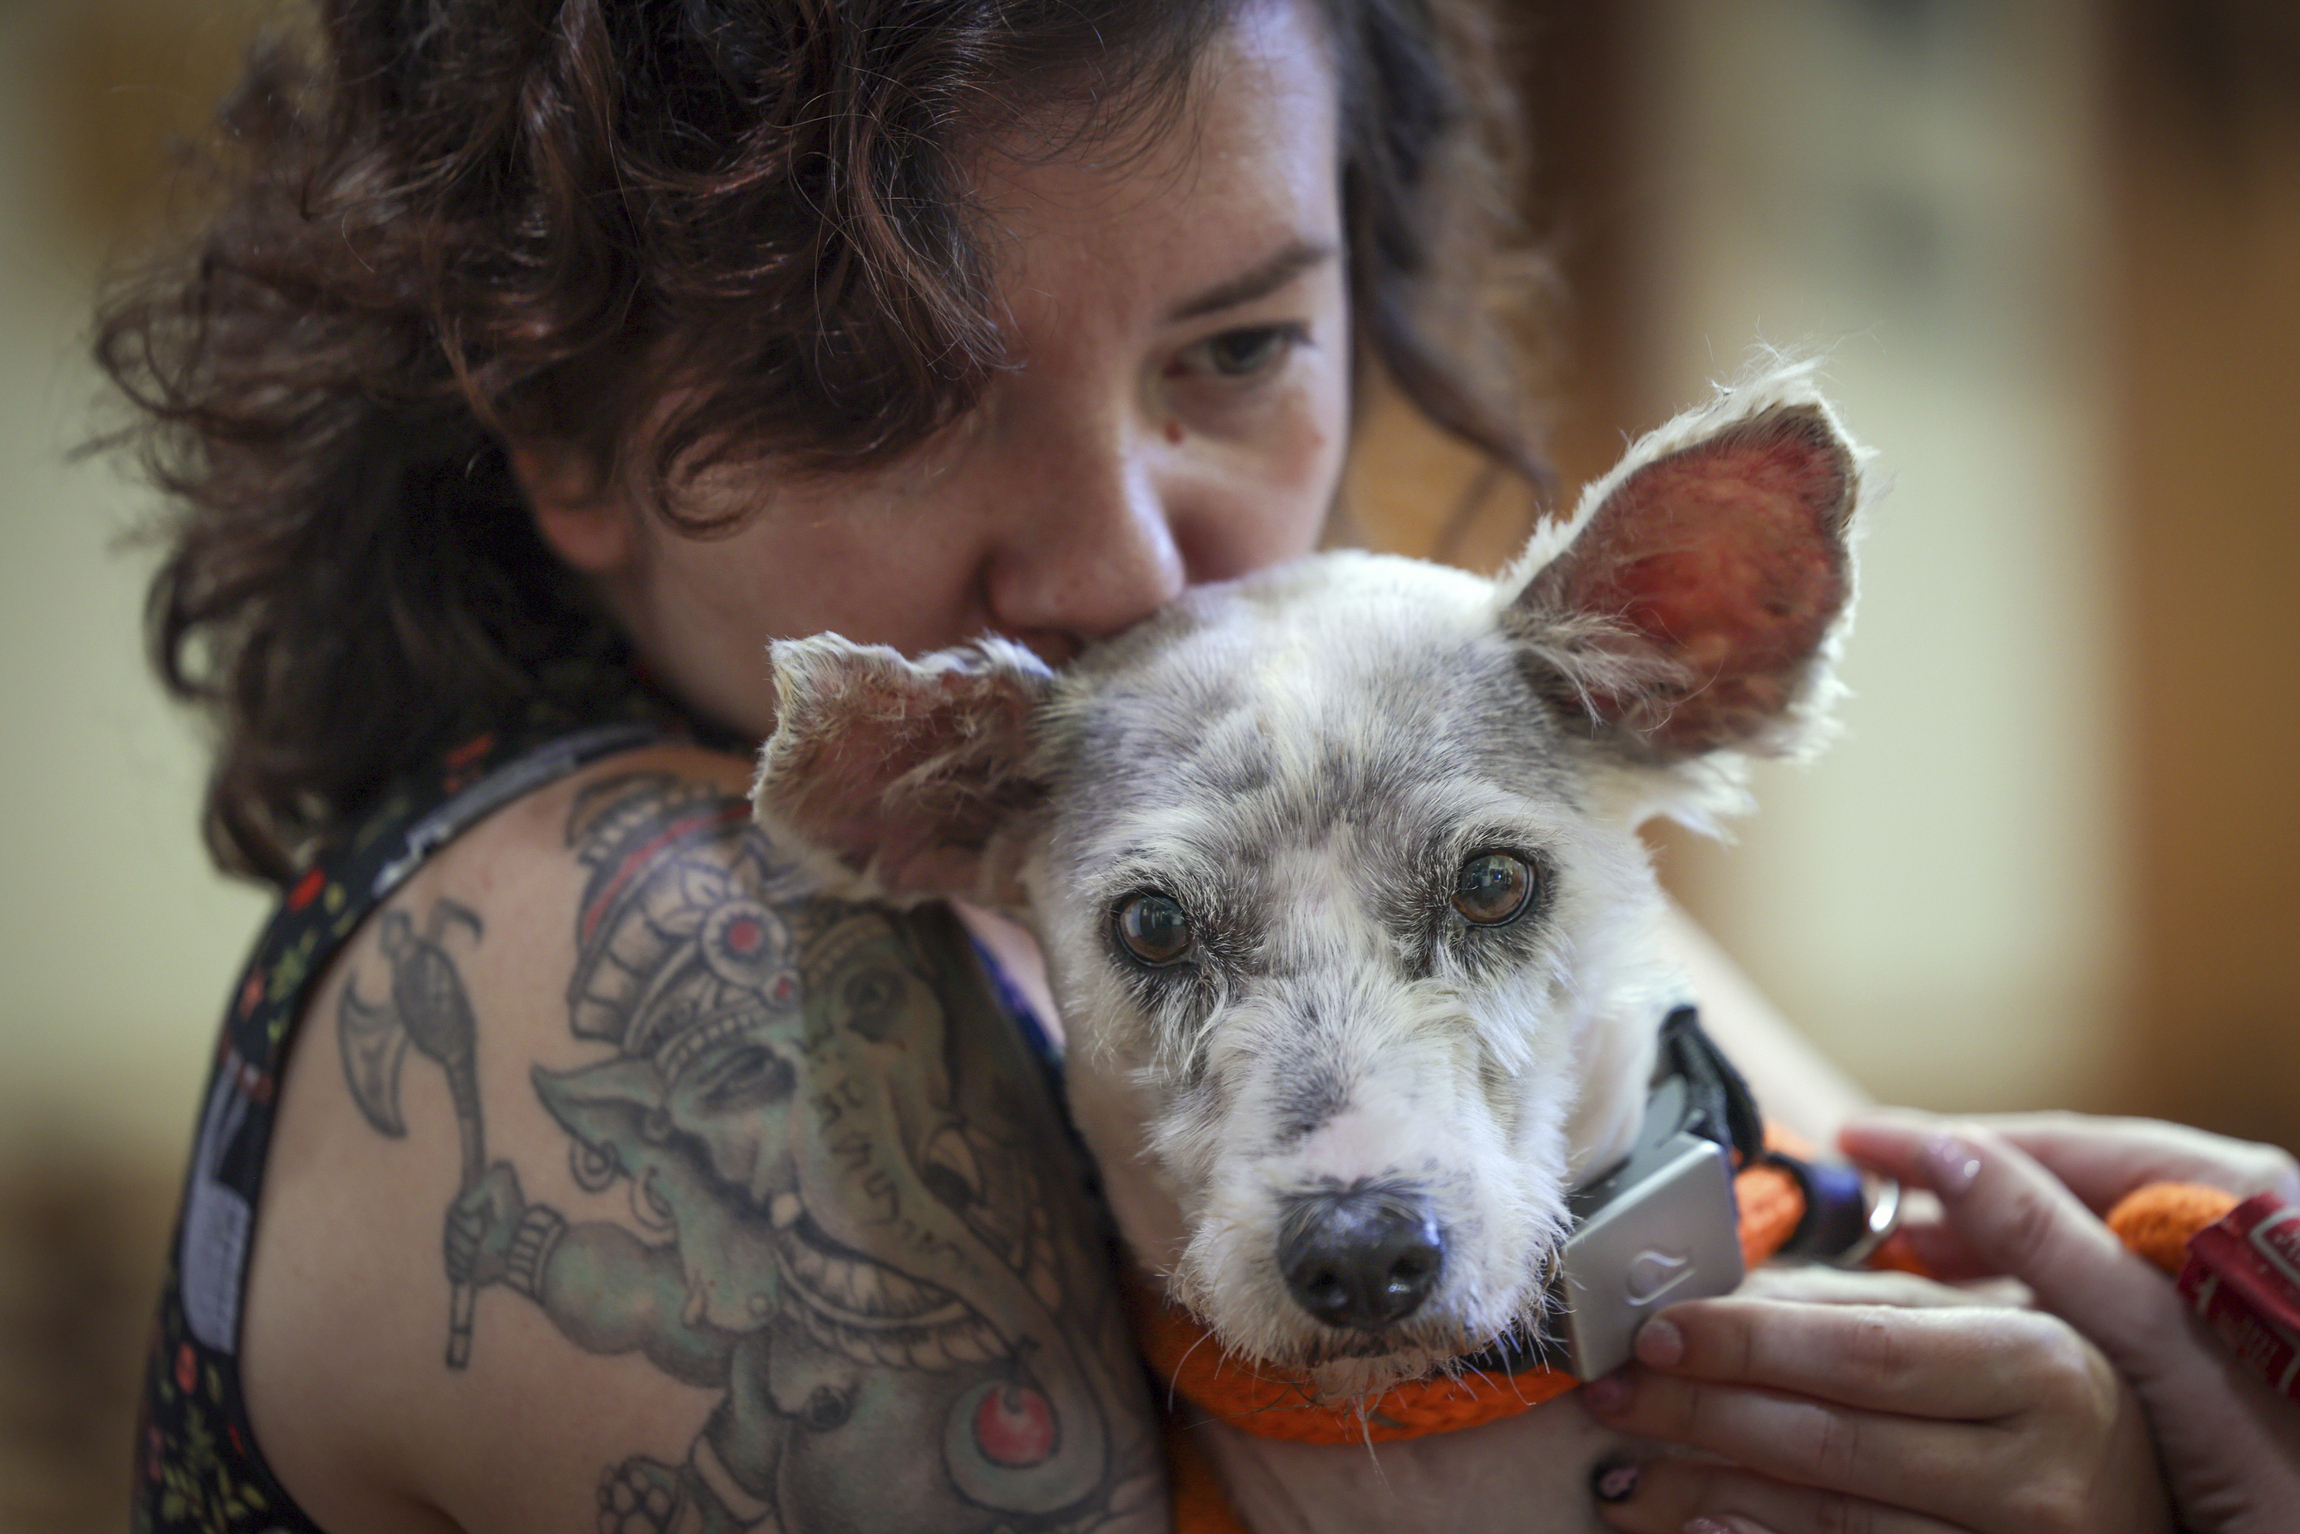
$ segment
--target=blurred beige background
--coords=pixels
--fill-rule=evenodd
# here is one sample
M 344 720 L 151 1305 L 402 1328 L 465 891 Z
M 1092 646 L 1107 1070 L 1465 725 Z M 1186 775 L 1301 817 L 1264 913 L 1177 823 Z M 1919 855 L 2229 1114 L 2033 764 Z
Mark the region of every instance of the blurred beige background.
M 2300 490 L 2288 465 L 2300 387 L 2300 22 L 2288 0 L 1547 0 L 1524 11 L 1543 225 L 1574 297 L 1559 372 L 1557 455 L 1568 485 L 1602 470 L 1623 442 L 1739 370 L 1752 342 L 1821 346 L 1844 414 L 1895 486 L 1870 527 L 1844 740 L 1813 768 L 1769 773 L 1734 848 L 1664 839 L 1672 883 L 1792 1016 L 1879 1096 L 1957 1108 L 2056 1104 L 2162 1113 L 2300 1142 L 2300 1004 L 2284 958 L 2300 919 L 2300 811 L 2289 788 L 2300 747 Z M 147 553 L 122 543 L 150 502 L 116 466 L 70 458 L 95 425 L 83 334 L 94 274 L 167 207 L 167 138 L 196 128 L 232 71 L 256 0 L 20 0 L 0 6 L 0 494 L 7 735 L 0 832 L 0 1529 L 113 1527 L 125 1509 L 128 1396 L 183 1142 L 221 997 L 264 902 L 208 874 L 193 831 L 199 743 L 143 675 L 137 624 Z M 1459 459 L 1378 409 L 1358 488 L 1378 540 L 1491 565 L 1514 538 L 1508 506 L 1440 539 L 1465 475 Z

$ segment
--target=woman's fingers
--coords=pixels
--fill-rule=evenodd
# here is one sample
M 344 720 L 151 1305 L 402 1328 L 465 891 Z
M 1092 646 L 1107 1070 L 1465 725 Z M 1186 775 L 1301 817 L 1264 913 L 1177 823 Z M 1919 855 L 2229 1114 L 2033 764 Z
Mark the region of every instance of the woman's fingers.
M 1686 1534 L 1703 1520 L 1731 1534 L 1965 1534 L 1957 1526 L 1929 1516 L 1842 1493 L 1792 1485 L 1713 1461 L 1667 1456 L 1646 1462 L 1623 1500 L 1599 1505 L 1599 1514 L 1611 1527 L 1627 1534 Z
M 2031 1299 L 2027 1287 L 2009 1279 L 1971 1285 L 1956 1285 L 1899 1271 L 1846 1270 L 1816 1263 L 1761 1267 L 1750 1272 L 1736 1293 L 1737 1297 L 1838 1305 L 1882 1305 L 1914 1309 L 2031 1308 Z
M 1753 1474 L 1855 1502 L 1871 1502 L 1945 1519 L 1955 1527 L 1983 1527 L 1968 1516 L 1987 1509 L 1971 1506 L 1973 1488 L 2007 1485 L 2018 1473 L 2019 1438 L 1984 1424 L 1884 1415 L 1824 1401 L 1635 1370 L 1587 1389 L 1592 1413 L 1613 1428 L 1713 1454 Z
M 2178 1297 L 2159 1271 L 2129 1252 L 2053 1173 L 1987 1129 L 1971 1124 L 1942 1127 L 1914 1120 L 1870 1120 L 1845 1132 L 1847 1150 L 1933 1191 L 1958 1242 L 1983 1266 L 2027 1283 L 2041 1305 L 2092 1338 L 2128 1376 L 2145 1377 L 2162 1341 L 2185 1334 Z
M 1769 1511 L 1819 1527 L 1928 1528 L 1924 1521 L 1992 1534 L 2161 1529 L 2165 1524 L 2157 1471 L 2136 1406 L 2106 1360 L 2064 1321 L 2040 1312 L 1996 1307 L 1855 1305 L 1736 1296 L 1672 1306 L 1639 1331 L 1636 1366 L 1585 1387 L 1588 1409 L 1609 1426 L 1711 1455 L 1751 1477 L 1746 1481 L 1702 1481 L 1683 1467 L 1653 1471 L 1657 1485 L 1697 1506 L 1707 1487 L 1733 1486 L 1759 1523 L 1749 1487 L 1778 1483 Z
M 2275 1146 L 2235 1140 L 2185 1126 L 2144 1119 L 2098 1118 L 2062 1113 L 1987 1116 L 1961 1121 L 1993 1132 L 2044 1165 L 2091 1210 L 2105 1210 L 2135 1188 L 2151 1181 L 2201 1182 L 2243 1195 L 2272 1191 L 2288 1201 L 2300 1202 L 2300 1168 L 2289 1153 Z M 1883 1156 L 1906 1165 L 1928 1134 L 1953 1127 L 1945 1121 L 1903 1109 L 1861 1115 L 1846 1126 L 1840 1140 L 1855 1157 L 1876 1166 Z
M 1911 1308 L 1888 1304 L 1811 1303 L 1740 1296 L 1675 1305 L 1642 1327 L 1635 1344 L 1638 1361 L 1684 1381 L 1726 1382 L 1824 1399 L 1846 1407 L 1947 1420 L 1999 1416 L 2048 1389 L 2084 1389 L 2092 1370 L 2088 1352 L 2066 1327 L 2036 1312 L 1990 1307 Z M 1700 1446 L 1738 1455 L 1739 1446 L 1706 1441 Z

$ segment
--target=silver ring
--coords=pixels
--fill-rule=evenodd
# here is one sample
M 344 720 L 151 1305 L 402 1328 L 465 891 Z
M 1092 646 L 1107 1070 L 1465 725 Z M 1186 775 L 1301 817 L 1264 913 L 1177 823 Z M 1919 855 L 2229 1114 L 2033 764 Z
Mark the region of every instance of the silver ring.
M 1864 1176 L 1864 1184 L 1869 1188 L 1865 1232 L 1848 1249 L 1831 1259 L 1833 1265 L 1848 1269 L 1864 1266 L 1867 1261 L 1898 1227 L 1902 1202 L 1902 1186 L 1896 1179 Z

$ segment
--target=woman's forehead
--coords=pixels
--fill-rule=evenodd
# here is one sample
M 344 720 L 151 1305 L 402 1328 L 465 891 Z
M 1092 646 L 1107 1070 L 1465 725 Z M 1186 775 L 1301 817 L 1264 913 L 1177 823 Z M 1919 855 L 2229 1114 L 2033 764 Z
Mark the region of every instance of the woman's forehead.
M 1290 275 L 1337 254 L 1341 243 L 1338 110 L 1335 71 L 1321 20 L 1303 0 L 1246 5 L 1210 40 L 1183 110 L 1159 116 L 1155 136 L 1023 134 L 976 162 L 973 177 L 983 235 L 1005 304 L 1026 329 L 1034 310 L 1048 319 L 1076 319 L 1081 306 L 1142 311 L 1129 317 L 1156 322 L 1185 319 L 1279 267 Z

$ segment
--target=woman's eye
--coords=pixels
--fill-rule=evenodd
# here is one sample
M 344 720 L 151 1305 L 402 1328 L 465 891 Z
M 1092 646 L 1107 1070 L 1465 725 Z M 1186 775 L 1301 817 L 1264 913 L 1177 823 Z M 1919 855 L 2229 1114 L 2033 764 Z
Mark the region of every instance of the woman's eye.
M 1538 885 L 1538 876 L 1528 861 L 1507 852 L 1482 852 L 1467 858 L 1458 871 L 1452 905 L 1467 921 L 1480 926 L 1497 926 L 1513 921 L 1527 911 Z
M 1173 371 L 1236 379 L 1248 378 L 1273 370 L 1298 346 L 1307 342 L 1307 328 L 1296 323 L 1241 328 L 1222 332 L 1186 349 L 1177 360 Z
M 1114 911 L 1113 928 L 1118 941 L 1137 960 L 1153 967 L 1174 964 L 1190 951 L 1193 938 L 1190 922 L 1178 903 L 1160 892 L 1143 892 L 1127 897 Z

